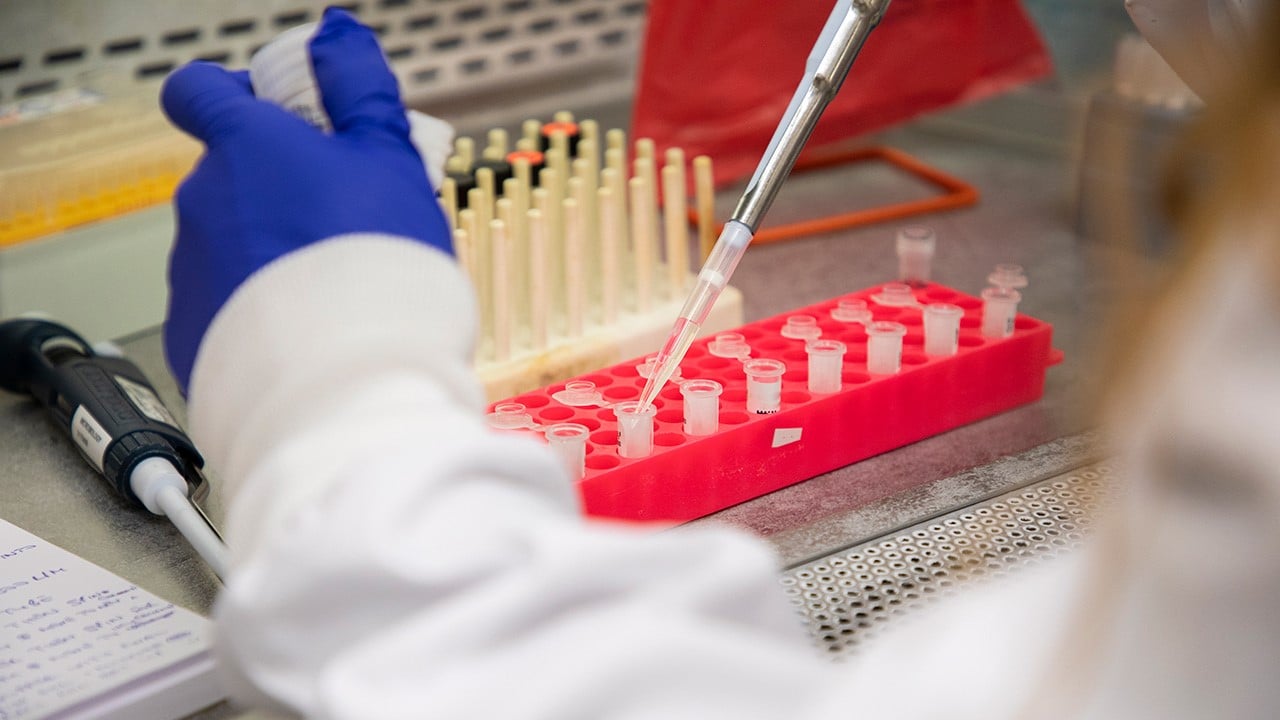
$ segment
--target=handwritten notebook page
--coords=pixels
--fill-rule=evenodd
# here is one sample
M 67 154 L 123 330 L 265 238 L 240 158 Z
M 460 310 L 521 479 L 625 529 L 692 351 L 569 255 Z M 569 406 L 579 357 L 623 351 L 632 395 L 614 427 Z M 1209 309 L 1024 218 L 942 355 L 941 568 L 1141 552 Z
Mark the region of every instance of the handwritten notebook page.
M 100 567 L 0 519 L 0 720 L 56 719 L 73 720 L 166 720 L 182 717 L 222 699 L 209 650 L 207 620 L 150 593 Z

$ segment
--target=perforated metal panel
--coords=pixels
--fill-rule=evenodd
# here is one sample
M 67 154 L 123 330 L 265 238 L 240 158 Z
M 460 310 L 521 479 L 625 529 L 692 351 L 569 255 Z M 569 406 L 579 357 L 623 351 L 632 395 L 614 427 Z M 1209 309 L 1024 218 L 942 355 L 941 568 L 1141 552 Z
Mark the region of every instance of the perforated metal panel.
M 461 93 L 469 94 L 537 81 L 552 76 L 631 77 L 646 10 L 645 0 L 366 0 L 344 4 L 378 32 L 410 102 L 421 103 Z M 154 80 L 192 58 L 206 58 L 243 68 L 254 51 L 284 29 L 320 18 L 324 0 L 236 0 L 167 2 L 163 0 L 5 0 L 0 3 L 0 103 L 92 82 L 104 70 L 134 80 Z
M 834 655 L 844 655 L 889 625 L 890 621 L 977 579 L 1006 573 L 1077 548 L 1091 527 L 1097 512 L 1114 494 L 1115 481 L 1110 464 L 1097 463 L 973 505 L 797 567 L 785 573 L 781 581 L 789 600 L 803 614 L 814 641 Z

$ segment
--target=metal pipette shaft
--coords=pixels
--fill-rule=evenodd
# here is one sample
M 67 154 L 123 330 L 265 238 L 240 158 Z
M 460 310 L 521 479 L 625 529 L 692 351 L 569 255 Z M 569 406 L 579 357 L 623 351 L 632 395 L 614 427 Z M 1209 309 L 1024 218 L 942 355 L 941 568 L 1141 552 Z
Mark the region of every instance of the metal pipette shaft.
M 649 406 L 679 365 L 718 297 L 728 282 L 756 231 L 826 107 L 839 90 L 866 38 L 882 17 L 890 0 L 838 0 L 807 60 L 805 74 L 729 221 L 725 225 L 677 319 L 671 333 L 657 355 L 654 371 L 647 381 L 640 400 L 641 407 Z

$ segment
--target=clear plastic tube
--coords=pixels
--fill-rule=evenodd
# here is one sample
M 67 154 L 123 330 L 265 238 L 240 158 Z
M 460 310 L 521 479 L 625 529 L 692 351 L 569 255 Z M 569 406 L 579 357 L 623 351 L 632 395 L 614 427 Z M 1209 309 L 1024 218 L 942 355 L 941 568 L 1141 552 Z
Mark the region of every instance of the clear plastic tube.
M 781 399 L 782 376 L 787 368 L 784 363 L 776 359 L 760 358 L 747 361 L 743 366 L 743 370 L 747 377 L 747 397 L 746 402 L 748 412 L 759 414 L 770 414 L 780 410 Z
M 718 430 L 719 398 L 723 391 L 723 386 L 714 380 L 704 379 L 690 379 L 681 384 L 680 388 L 684 403 L 684 432 L 691 436 L 705 436 L 714 434 Z
M 926 354 L 937 356 L 948 356 L 957 354 L 961 319 L 963 315 L 963 309 L 956 305 L 945 303 L 933 303 L 925 306 L 923 313 L 923 323 L 925 340 L 924 347 Z
M 741 333 L 729 332 L 717 334 L 708 345 L 708 352 L 713 356 L 725 358 L 744 360 L 750 356 L 751 350 L 744 337 Z
M 886 321 L 879 321 L 871 324 L 867 329 L 868 341 L 867 371 L 873 374 L 895 374 L 900 371 L 903 340 L 907 328 L 901 323 Z
M 936 236 L 931 228 L 923 226 L 910 226 L 902 229 L 897 233 L 895 246 L 899 264 L 899 278 L 901 282 L 914 286 L 922 286 L 930 280 L 932 262 L 936 246 Z
M 781 335 L 786 338 L 804 340 L 814 340 L 820 337 L 822 332 L 817 323 L 817 319 L 808 315 L 796 315 L 788 317 L 780 331 Z
M 839 392 L 842 387 L 843 358 L 846 352 L 846 345 L 840 341 L 820 339 L 807 343 L 806 348 L 808 355 L 808 390 L 814 394 L 831 394 Z
M 982 291 L 981 295 L 983 302 L 982 333 L 984 337 L 996 339 L 1008 337 L 1013 333 L 1018 304 L 1021 299 L 1020 293 L 1012 288 L 996 287 L 990 287 Z
M 574 423 L 560 423 L 548 427 L 545 434 L 548 445 L 560 458 L 573 480 L 581 479 L 585 474 L 586 443 L 589 431 L 588 427 Z
M 567 382 L 562 390 L 552 394 L 552 398 L 558 402 L 571 407 L 590 407 L 604 404 L 604 399 L 593 382 L 581 380 Z
M 858 298 L 847 298 L 838 300 L 837 307 L 830 311 L 831 318 L 839 322 L 869 324 L 872 320 L 872 313 L 865 300 Z
M 872 296 L 873 300 L 880 305 L 888 307 L 920 307 L 911 287 L 904 283 L 889 283 L 882 286 L 879 292 Z
M 645 457 L 653 453 L 654 419 L 656 415 L 656 409 L 653 405 L 641 406 L 640 401 L 628 401 L 615 405 L 613 409 L 618 422 L 619 436 L 619 455 L 626 458 Z
M 527 412 L 526 406 L 520 403 L 503 403 L 494 407 L 493 411 L 486 415 L 486 420 L 490 428 L 500 431 L 509 432 L 531 429 L 537 426 L 531 414 Z

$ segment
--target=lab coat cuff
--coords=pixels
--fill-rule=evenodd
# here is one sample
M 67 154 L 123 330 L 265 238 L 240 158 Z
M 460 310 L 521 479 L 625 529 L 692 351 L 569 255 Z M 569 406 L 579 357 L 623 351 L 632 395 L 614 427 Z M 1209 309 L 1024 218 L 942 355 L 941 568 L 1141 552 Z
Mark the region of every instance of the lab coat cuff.
M 378 234 L 349 234 L 330 238 L 289 254 L 263 267 L 236 290 L 213 320 L 198 350 L 189 388 L 189 424 L 193 437 L 215 470 L 228 474 L 226 491 L 234 494 L 235 469 L 251 467 L 255 457 L 245 457 L 245 445 L 255 444 L 239 431 L 251 417 L 276 410 L 285 423 L 295 408 L 323 405 L 324 394 L 341 395 L 344 381 L 369 380 L 369 372 L 415 372 L 440 387 L 444 397 L 480 412 L 484 397 L 471 369 L 476 327 L 476 302 L 469 282 L 452 257 L 430 246 L 400 237 Z M 265 453 L 269 448 L 259 448 L 248 455 Z

